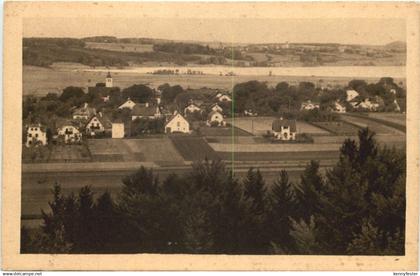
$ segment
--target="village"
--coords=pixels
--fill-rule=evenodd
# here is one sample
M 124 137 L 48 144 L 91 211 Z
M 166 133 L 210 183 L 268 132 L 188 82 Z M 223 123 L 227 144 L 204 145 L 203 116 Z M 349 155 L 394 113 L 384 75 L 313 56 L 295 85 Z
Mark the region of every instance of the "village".
M 364 88 L 356 88 L 363 86 L 363 81 L 355 81 L 345 90 L 338 91 L 312 87 L 310 83 L 301 83 L 296 93 L 304 96 L 297 99 L 289 99 L 294 88 L 281 82 L 276 88 L 283 97 L 270 99 L 263 90 L 260 98 L 265 97 L 267 102 L 282 101 L 286 104 L 279 103 L 277 112 L 269 113 L 260 99 L 253 99 L 254 95 L 245 94 L 263 84 L 256 82 L 235 85 L 236 93 L 208 88 L 184 90 L 179 86 L 162 85 L 153 89 L 143 85 L 134 85 L 123 90 L 115 86 L 112 74 L 108 72 L 104 81 L 84 90 L 76 87 L 65 88 L 62 95 L 49 94 L 33 105 L 47 104 L 45 114 L 32 107 L 23 107 L 32 111 L 24 113 L 23 163 L 114 162 L 134 161 L 173 164 L 184 164 L 206 158 L 253 162 L 269 161 L 276 162 L 291 154 L 305 160 L 318 151 L 326 153 L 338 152 L 340 143 L 347 137 L 354 137 L 360 128 L 369 127 L 377 132 L 380 141 L 393 146 L 403 146 L 405 139 L 403 88 L 393 83 L 393 79 L 385 78 L 379 82 L 385 88 L 386 98 L 369 95 Z M 67 101 L 65 107 L 53 106 L 63 98 Z M 248 156 L 250 151 L 254 151 L 254 157 Z M 381 113 L 390 115 L 377 118 Z M 228 152 L 235 152 L 235 158 Z M 56 108 L 52 113 L 46 111 Z M 152 147 L 155 151 L 149 152 Z

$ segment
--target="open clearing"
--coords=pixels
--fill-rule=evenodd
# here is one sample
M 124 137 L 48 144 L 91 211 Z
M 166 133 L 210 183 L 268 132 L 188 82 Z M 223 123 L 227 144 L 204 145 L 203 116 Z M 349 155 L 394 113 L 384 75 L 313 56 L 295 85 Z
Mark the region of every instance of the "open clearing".
M 120 140 L 114 139 L 89 139 L 88 142 L 89 147 L 92 157 L 93 161 L 98 162 L 107 162 L 126 161 L 130 161 L 132 153 L 128 147 Z M 138 160 L 141 161 L 143 160 Z
M 272 123 L 275 118 L 273 117 L 236 117 L 227 121 L 236 127 L 244 130 L 255 135 L 262 135 L 266 133 L 271 130 Z M 298 133 L 302 133 L 313 134 L 317 135 L 328 134 L 328 132 L 322 129 L 302 121 L 297 121 L 297 129 Z
M 310 151 L 288 152 L 290 151 L 282 152 L 269 152 L 234 152 L 233 154 L 229 152 L 218 152 L 219 156 L 224 160 L 243 161 L 248 161 L 252 162 L 255 161 L 257 165 L 259 161 L 269 161 L 273 162 L 278 161 L 291 161 L 293 162 L 297 160 L 301 161 L 318 160 L 333 160 L 338 159 L 339 151 L 323 151 L 321 155 L 320 152 L 314 151 Z
M 317 145 L 311 144 L 289 144 L 285 143 L 279 144 L 264 144 L 263 146 L 260 144 L 231 144 L 211 143 L 209 144 L 216 152 L 233 152 L 231 151 L 240 152 L 248 152 L 252 153 L 265 152 L 296 152 L 307 151 L 318 152 L 318 154 L 322 154 L 319 152 L 328 151 L 333 151 L 338 150 L 341 146 L 341 144 L 321 144 Z
M 89 152 L 86 146 L 84 145 L 53 145 L 51 149 L 50 158 L 49 157 L 49 162 L 90 162 L 91 160 Z
M 251 136 L 252 134 L 240 128 L 232 126 L 220 127 L 211 127 L 203 126 L 205 127 L 200 127 L 199 131 L 201 135 L 206 136 L 231 136 L 229 137 L 236 136 Z

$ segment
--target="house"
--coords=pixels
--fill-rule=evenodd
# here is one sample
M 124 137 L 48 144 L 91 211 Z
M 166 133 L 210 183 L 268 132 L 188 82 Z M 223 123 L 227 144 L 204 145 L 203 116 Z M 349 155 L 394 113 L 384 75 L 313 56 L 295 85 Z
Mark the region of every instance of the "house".
M 73 119 L 78 120 L 87 120 L 96 114 L 96 109 L 88 106 L 88 103 L 85 103 L 83 107 L 77 108 L 73 111 Z
M 118 109 L 129 108 L 131 110 L 133 109 L 136 104 L 137 103 L 133 102 L 129 97 L 127 100 L 127 101 L 122 104 L 118 107 Z
M 320 106 L 319 103 L 312 103 L 311 100 L 307 100 L 307 101 L 302 103 L 301 106 L 301 110 L 310 110 L 319 109 Z
M 210 107 L 211 111 L 216 111 L 222 113 L 223 111 L 222 107 L 221 107 L 216 103 L 214 104 Z
M 244 110 L 244 115 L 247 116 L 258 116 L 258 113 L 253 111 L 254 110 L 249 109 L 248 110 Z
M 333 112 L 334 111 L 338 113 L 346 113 L 346 107 L 342 104 L 337 101 L 334 104 Z
M 278 119 L 277 119 L 272 122 L 272 132 L 275 138 L 279 140 L 296 140 L 296 132 L 297 134 L 296 121 L 294 120 L 286 120 L 282 118 Z
M 88 121 L 85 127 L 86 134 L 91 135 L 89 136 L 94 136 L 101 133 L 110 132 L 112 127 L 111 121 L 104 115 L 100 112 L 98 114 L 91 117 Z
M 376 101 L 372 99 L 366 98 L 362 101 L 359 101 L 354 107 L 357 109 L 365 109 L 371 111 L 377 111 L 380 105 L 377 101 Z
M 39 124 L 32 124 L 34 125 L 30 125 L 27 127 L 26 144 L 25 142 L 26 147 L 42 145 L 44 146 L 47 145 L 47 140 L 46 131 L 44 127 L 43 127 Z
M 201 108 L 195 104 L 193 103 L 190 104 L 186 107 L 184 109 L 184 115 L 187 115 L 189 113 L 200 112 L 201 110 Z
M 210 126 L 225 126 L 226 124 L 225 119 L 224 121 L 223 115 L 219 112 L 215 111 L 211 111 L 208 115 L 207 121 L 207 125 Z
M 216 95 L 216 99 L 220 102 L 231 102 L 232 100 L 230 96 L 226 94 L 218 93 Z
M 112 138 L 124 138 L 125 134 L 125 130 L 124 123 L 120 122 L 113 122 L 112 125 Z
M 70 144 L 77 143 L 81 142 L 82 138 L 82 134 L 75 126 L 72 122 L 67 121 L 63 121 L 58 127 L 57 129 L 58 135 L 58 139 L 65 143 L 66 144 Z
M 357 91 L 353 90 L 347 90 L 346 93 L 346 98 L 347 102 L 349 102 L 353 100 L 354 99 L 359 96 L 359 93 Z
M 108 73 L 106 77 L 105 86 L 108 88 L 112 88 L 113 86 L 113 80 L 109 71 L 108 72 Z
M 144 118 L 155 119 L 161 117 L 162 115 L 158 106 L 150 105 L 147 103 L 143 104 L 138 104 L 135 106 L 134 107 L 132 111 L 132 120 L 134 120 L 140 118 Z
M 188 121 L 180 114 L 176 112 L 172 115 L 172 116 L 168 118 L 167 122 L 165 125 L 165 133 L 175 133 L 173 132 L 189 133 L 190 131 L 190 125 Z

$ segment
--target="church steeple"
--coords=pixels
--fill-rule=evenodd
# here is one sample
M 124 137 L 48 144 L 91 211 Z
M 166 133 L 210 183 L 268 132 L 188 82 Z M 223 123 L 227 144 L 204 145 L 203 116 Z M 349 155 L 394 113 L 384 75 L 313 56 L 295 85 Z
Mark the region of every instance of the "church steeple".
M 106 83 L 105 81 L 106 87 L 111 88 L 113 87 L 113 81 L 110 73 L 108 70 L 108 73 L 106 77 Z

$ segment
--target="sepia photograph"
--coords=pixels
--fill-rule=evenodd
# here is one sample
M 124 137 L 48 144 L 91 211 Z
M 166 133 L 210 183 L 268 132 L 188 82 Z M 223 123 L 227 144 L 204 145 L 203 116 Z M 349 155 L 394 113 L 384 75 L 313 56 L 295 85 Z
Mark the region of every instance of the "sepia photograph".
M 408 137 L 417 134 L 417 128 L 410 128 L 409 107 L 408 60 L 408 18 L 403 16 L 346 16 L 342 17 L 280 16 L 197 17 L 147 14 L 147 8 L 141 16 L 35 16 L 21 17 L 20 59 L 14 61 L 20 69 L 19 90 L 13 91 L 17 108 L 13 151 L 20 165 L 17 182 L 19 227 L 18 256 L 102 254 L 216 255 L 235 256 L 394 256 L 396 261 L 407 255 L 407 150 L 417 149 L 418 137 L 414 137 L 413 146 L 409 146 Z M 201 11 L 212 4 L 201 3 Z

